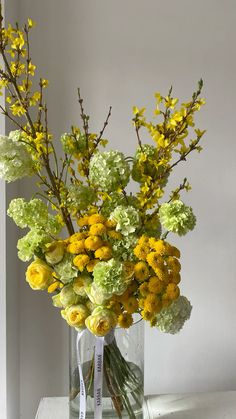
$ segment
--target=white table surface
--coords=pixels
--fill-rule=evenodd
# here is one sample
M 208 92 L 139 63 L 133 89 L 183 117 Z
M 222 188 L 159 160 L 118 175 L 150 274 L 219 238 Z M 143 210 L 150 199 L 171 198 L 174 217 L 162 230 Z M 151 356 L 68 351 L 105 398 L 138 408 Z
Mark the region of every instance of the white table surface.
M 236 391 L 229 391 L 227 392 L 201 393 L 187 394 L 181 394 L 153 396 L 148 396 L 146 403 L 148 409 L 148 413 L 145 409 L 144 415 L 145 419 L 157 419 L 161 418 L 170 419 L 236 419 Z M 68 406 L 68 399 L 63 397 L 61 398 L 43 398 L 40 403 L 35 419 L 69 419 Z

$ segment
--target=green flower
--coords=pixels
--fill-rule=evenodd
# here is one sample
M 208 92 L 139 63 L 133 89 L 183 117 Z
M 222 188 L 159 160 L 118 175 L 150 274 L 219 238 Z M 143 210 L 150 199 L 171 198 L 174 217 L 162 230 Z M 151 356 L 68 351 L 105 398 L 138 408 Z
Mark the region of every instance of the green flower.
M 140 225 L 140 220 L 138 211 L 133 207 L 131 206 L 119 206 L 110 214 L 110 219 L 116 222 L 117 223 L 116 228 L 116 230 L 121 232 L 124 236 L 127 236 L 136 231 L 136 230 Z
M 183 296 L 181 296 L 176 300 L 167 308 L 162 309 L 157 316 L 157 326 L 160 331 L 166 333 L 175 334 L 179 332 L 182 328 L 184 324 L 190 317 L 192 308 L 191 304 L 187 298 Z
M 34 171 L 34 164 L 31 156 L 26 147 L 23 143 L 13 141 L 11 138 L 4 136 L 0 136 L 0 177 L 8 182 L 11 182 L 24 177 L 32 175 Z
M 16 225 L 22 228 L 28 227 L 35 228 L 45 226 L 48 220 L 48 212 L 47 207 L 45 203 L 39 199 L 33 199 L 28 202 L 24 200 L 26 199 L 20 198 L 16 198 L 11 201 L 8 209 L 7 214 L 12 218 Z
M 86 150 L 86 139 L 85 135 L 80 134 L 74 135 L 67 133 L 66 133 L 61 136 L 60 141 L 61 141 L 64 152 L 70 155 L 73 155 L 82 152 Z
M 80 299 L 78 295 L 74 292 L 73 287 L 72 285 L 67 285 L 63 287 L 59 294 L 60 295 L 60 299 L 61 305 L 65 308 L 78 303 Z
M 51 237 L 41 229 L 33 229 L 26 234 L 23 238 L 19 239 L 17 245 L 18 253 L 18 257 L 23 261 L 29 261 L 35 254 L 42 253 L 42 249 L 45 245 L 51 241 Z
M 8 137 L 15 142 L 18 142 L 23 139 L 22 132 L 21 130 L 14 130 L 10 132 Z
M 101 210 L 102 214 L 106 217 L 109 217 L 111 213 L 115 210 L 116 207 L 121 205 L 124 206 L 131 206 L 136 207 L 138 203 L 138 201 L 136 197 L 131 195 L 127 195 L 126 198 L 122 193 L 114 192 L 110 194 L 104 202 Z
M 95 200 L 96 202 L 96 195 L 93 189 L 87 186 L 81 185 L 73 185 L 73 184 L 69 186 L 68 191 L 68 195 L 67 200 L 69 207 L 71 207 L 76 210 L 86 210 L 90 204 L 91 205 Z
M 177 234 L 181 236 L 186 234 L 186 233 L 194 228 L 196 223 L 196 218 L 194 214 L 191 207 L 187 206 L 180 200 L 177 200 L 170 203 L 166 203 L 162 204 L 159 210 L 160 221 L 164 228 Z
M 106 151 L 108 152 L 97 153 L 93 156 L 90 162 L 89 173 L 89 177 L 91 184 L 106 192 L 110 192 L 115 191 L 119 188 L 123 188 L 127 185 L 129 181 L 130 171 L 129 166 L 125 159 L 123 153 L 116 151 Z
M 155 146 L 144 144 L 142 146 L 142 150 L 139 146 L 134 157 L 132 172 L 132 178 L 136 181 L 140 183 L 146 177 L 156 178 L 162 176 L 164 177 L 160 179 L 160 186 L 163 187 L 167 184 L 169 174 L 163 175 L 163 166 L 157 165 L 159 158 L 158 150 Z
M 56 274 L 59 276 L 61 281 L 66 284 L 70 282 L 77 276 L 78 272 L 74 265 L 73 264 L 73 260 L 74 256 L 67 253 L 66 253 L 63 258 L 62 261 L 57 264 L 54 269 L 55 269 Z
M 108 298 L 115 294 L 119 295 L 123 293 L 127 287 L 127 283 L 125 281 L 124 273 L 123 264 L 113 258 L 106 262 L 98 262 L 93 271 L 94 282 L 98 288 L 100 288 L 103 293 L 104 298 Z
M 122 239 L 116 239 L 118 240 L 112 239 L 108 239 L 111 241 L 112 245 L 112 250 L 114 258 L 125 261 L 135 261 L 136 259 L 135 254 L 134 256 L 133 250 L 137 243 L 137 237 L 135 234 L 131 234 L 127 236 L 126 236 Z

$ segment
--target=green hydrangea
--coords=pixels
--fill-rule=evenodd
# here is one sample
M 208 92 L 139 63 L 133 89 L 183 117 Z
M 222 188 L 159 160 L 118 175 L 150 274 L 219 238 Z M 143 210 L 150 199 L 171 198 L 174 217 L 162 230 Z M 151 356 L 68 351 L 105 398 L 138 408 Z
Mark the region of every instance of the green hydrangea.
M 66 133 L 61 136 L 60 141 L 61 141 L 64 152 L 70 155 L 73 155 L 86 150 L 86 139 L 85 135 L 80 134 L 74 135 L 67 133 Z
M 122 239 L 117 240 L 113 239 L 109 239 L 112 244 L 112 251 L 114 258 L 124 261 L 135 261 L 136 259 L 135 254 L 134 256 L 133 250 L 137 243 L 138 238 L 135 234 L 131 234 L 127 236 L 126 236 Z
M 87 186 L 81 185 L 73 185 L 73 184 L 69 186 L 68 191 L 68 196 L 67 200 L 69 205 L 70 206 L 74 209 L 79 210 L 85 210 L 87 209 L 89 205 L 96 201 L 96 195 L 93 189 Z
M 18 252 L 18 257 L 23 261 L 29 261 L 34 255 L 42 252 L 42 248 L 48 243 L 52 240 L 50 236 L 41 229 L 31 229 L 25 236 L 18 240 L 17 246 Z
M 187 206 L 180 200 L 176 200 L 170 203 L 166 203 L 162 204 L 159 210 L 159 214 L 161 223 L 164 228 L 169 231 L 176 233 L 181 236 L 186 234 L 186 233 L 194 228 L 196 223 L 196 218 L 193 212 L 191 207 Z
M 122 262 L 119 261 L 113 258 L 106 262 L 98 262 L 93 271 L 94 282 L 98 288 L 100 288 L 103 293 L 104 297 L 108 298 L 115 294 L 119 295 L 123 293 L 127 286 L 124 276 L 124 271 Z
M 110 192 L 115 191 L 119 188 L 125 188 L 129 181 L 130 171 L 128 163 L 126 162 L 124 154 L 118 151 L 108 151 L 106 152 L 99 152 L 95 154 L 92 158 L 90 162 L 89 171 L 89 177 L 91 184 L 97 187 L 106 192 Z
M 127 236 L 135 232 L 140 225 L 140 220 L 139 213 L 135 208 L 131 206 L 127 206 L 127 207 L 121 205 L 116 208 L 110 215 L 110 219 L 116 222 L 117 223 L 116 228 L 116 230 L 121 232 L 124 236 Z
M 41 227 L 46 225 L 48 221 L 48 210 L 46 204 L 42 200 L 38 199 L 33 199 L 28 202 L 22 198 L 16 198 L 11 201 L 8 209 L 7 214 L 13 219 L 17 226 L 21 228 L 29 227 L 30 228 L 34 228 Z
M 155 146 L 147 144 L 142 145 L 142 150 L 139 146 L 137 149 L 134 157 L 132 170 L 131 174 L 133 179 L 138 182 L 141 182 L 143 177 L 147 177 L 156 178 L 162 175 L 164 170 L 162 166 L 158 165 L 159 157 L 158 150 Z M 169 174 L 166 174 L 160 181 L 160 186 L 163 187 L 167 184 Z
M 57 264 L 56 264 L 54 268 L 56 273 L 60 278 L 61 281 L 66 284 L 67 283 L 71 282 L 78 274 L 78 272 L 74 265 L 73 264 L 73 260 L 74 256 L 67 253 L 66 253 L 63 258 L 62 261 Z
M 121 193 L 115 192 L 110 194 L 106 200 L 104 201 L 101 212 L 105 217 L 109 218 L 110 214 L 114 211 L 116 207 L 121 205 L 126 206 L 131 206 L 135 207 L 138 205 L 138 201 L 136 197 L 132 195 L 127 195 L 126 197 Z
M 175 334 L 179 332 L 182 328 L 184 324 L 190 317 L 192 308 L 191 304 L 187 298 L 183 296 L 181 296 L 176 300 L 167 308 L 162 309 L 157 316 L 157 326 L 160 331 L 166 333 Z
M 15 181 L 24 177 L 32 175 L 34 171 L 34 164 L 31 156 L 26 147 L 23 143 L 13 141 L 11 138 L 4 136 L 0 136 L 0 178 L 4 179 L 5 181 L 10 182 Z

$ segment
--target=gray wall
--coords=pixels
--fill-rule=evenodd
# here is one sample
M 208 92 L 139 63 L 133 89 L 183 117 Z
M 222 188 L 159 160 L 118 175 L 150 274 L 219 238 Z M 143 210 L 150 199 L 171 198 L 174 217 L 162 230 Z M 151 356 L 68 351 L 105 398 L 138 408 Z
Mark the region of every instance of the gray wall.
M 180 166 L 170 181 L 173 188 L 187 175 L 194 189 L 184 200 L 192 205 L 198 218 L 198 223 L 194 233 L 183 239 L 172 238 L 182 251 L 182 290 L 191 300 L 194 308 L 191 319 L 180 335 L 172 337 L 146 328 L 146 393 L 182 392 L 236 389 L 235 351 L 236 339 L 234 328 L 236 313 L 235 296 L 236 292 L 235 221 L 236 192 L 234 179 L 236 174 L 235 105 L 236 84 L 235 31 L 236 2 L 232 0 L 191 0 L 168 1 L 152 0 L 143 1 L 139 0 L 120 1 L 102 0 L 71 1 L 59 0 L 20 0 L 21 21 L 30 15 L 38 23 L 33 40 L 34 59 L 40 66 L 40 73 L 50 79 L 49 112 L 50 124 L 56 134 L 63 132 L 69 128 L 71 123 L 77 123 L 79 113 L 75 88 L 80 85 L 89 112 L 93 129 L 98 130 L 103 122 L 109 105 L 113 105 L 113 114 L 107 134 L 111 141 L 111 147 L 121 149 L 130 154 L 136 146 L 136 139 L 130 122 L 132 105 L 151 106 L 153 102 L 153 94 L 157 89 L 165 93 L 172 83 L 177 96 L 184 100 L 190 96 L 197 80 L 202 76 L 205 82 L 204 94 L 207 99 L 207 105 L 198 117 L 199 126 L 208 130 L 203 154 L 191 156 L 189 162 Z M 32 292 L 25 282 L 22 268 L 20 283 L 20 392 L 21 414 L 22 419 L 32 419 L 40 397 L 67 394 L 68 330 L 44 294 Z M 22 194 L 27 187 L 22 183 Z

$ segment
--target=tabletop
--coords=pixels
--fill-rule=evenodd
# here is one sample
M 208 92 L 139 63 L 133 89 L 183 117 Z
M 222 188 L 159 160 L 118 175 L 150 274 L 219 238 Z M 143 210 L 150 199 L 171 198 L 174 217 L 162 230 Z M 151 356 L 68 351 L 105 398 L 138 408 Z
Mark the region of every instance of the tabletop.
M 228 391 L 226 392 L 200 393 L 186 394 L 160 395 L 147 396 L 144 408 L 144 419 L 158 419 L 162 418 L 169 419 L 236 419 L 236 391 Z M 60 397 L 58 398 L 43 398 L 40 403 L 35 419 L 69 419 L 68 398 L 64 397 Z

